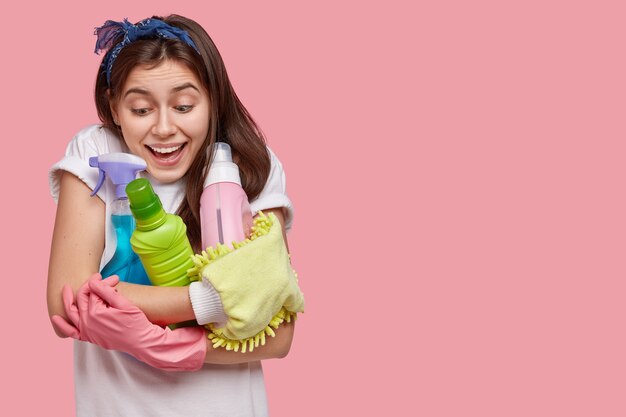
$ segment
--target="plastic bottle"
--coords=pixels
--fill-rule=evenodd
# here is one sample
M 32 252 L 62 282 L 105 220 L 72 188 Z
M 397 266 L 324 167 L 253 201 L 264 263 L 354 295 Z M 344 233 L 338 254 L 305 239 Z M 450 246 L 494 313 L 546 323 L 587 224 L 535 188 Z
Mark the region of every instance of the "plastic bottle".
M 253 220 L 247 196 L 241 185 L 239 170 L 238 166 L 232 161 L 232 155 L 230 146 L 222 141 L 214 144 L 214 151 L 211 165 L 204 184 L 204 189 L 200 201 L 200 210 L 202 245 L 203 249 L 209 246 L 216 247 L 217 243 L 231 246 L 233 241 L 241 242 L 249 235 Z
M 130 241 L 132 247 L 139 257 L 153 285 L 162 286 L 185 286 L 191 284 L 186 271 L 194 266 L 192 259 L 193 251 L 186 233 L 186 226 L 181 218 L 177 215 L 166 213 L 159 198 L 155 193 L 149 181 L 143 178 L 139 178 L 129 183 L 126 188 L 131 210 L 137 224 Z
M 135 221 L 131 212 L 125 190 L 126 185 L 136 178 L 137 173 L 146 169 L 146 162 L 141 158 L 131 154 L 121 153 L 109 153 L 88 159 L 90 166 L 99 169 L 100 176 L 97 184 L 92 194 L 93 197 L 102 186 L 107 176 L 115 186 L 115 193 L 116 197 L 112 204 L 111 213 L 111 220 L 116 232 L 117 243 L 114 255 L 101 271 L 103 277 L 118 275 L 121 281 L 146 285 L 151 285 L 147 275 L 138 257 L 130 246 L 131 235 L 135 228 Z

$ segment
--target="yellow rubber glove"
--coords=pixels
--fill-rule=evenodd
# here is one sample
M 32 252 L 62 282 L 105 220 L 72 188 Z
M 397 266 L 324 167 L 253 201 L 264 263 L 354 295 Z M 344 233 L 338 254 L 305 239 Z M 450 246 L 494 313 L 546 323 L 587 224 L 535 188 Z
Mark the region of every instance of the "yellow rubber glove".
M 289 257 L 283 237 L 281 224 L 272 212 L 267 216 L 261 213 L 254 221 L 252 237 L 243 242 L 234 244 L 234 250 L 222 245 L 215 249 L 209 248 L 200 255 L 194 255 L 195 267 L 188 272 L 191 280 L 207 279 L 219 294 L 228 319 L 224 327 L 217 328 L 212 323 L 206 326 L 213 332 L 208 336 L 212 339 L 214 347 L 224 346 L 226 349 L 238 351 L 241 345 L 243 353 L 265 343 L 265 335 L 274 336 L 274 330 L 284 321 L 289 322 L 296 317 L 296 313 L 304 311 L 304 299 L 297 282 L 297 277 L 291 266 Z

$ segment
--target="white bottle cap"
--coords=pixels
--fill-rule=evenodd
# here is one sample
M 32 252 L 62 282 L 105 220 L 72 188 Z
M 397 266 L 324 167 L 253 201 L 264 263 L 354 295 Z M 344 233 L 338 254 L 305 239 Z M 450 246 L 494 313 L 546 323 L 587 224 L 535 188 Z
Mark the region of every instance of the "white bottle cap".
M 232 160 L 232 154 L 230 146 L 226 143 L 222 142 L 215 142 L 213 150 L 213 157 L 210 168 L 204 183 L 205 188 L 212 184 L 222 182 L 232 182 L 241 186 L 241 181 L 238 167 Z

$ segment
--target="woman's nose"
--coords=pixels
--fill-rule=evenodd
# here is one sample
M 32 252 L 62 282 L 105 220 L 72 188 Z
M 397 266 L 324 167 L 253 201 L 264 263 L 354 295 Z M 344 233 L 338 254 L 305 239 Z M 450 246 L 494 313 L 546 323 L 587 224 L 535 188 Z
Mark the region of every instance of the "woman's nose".
M 168 137 L 176 133 L 176 125 L 171 115 L 169 115 L 167 111 L 160 111 L 158 117 L 152 130 L 152 134 L 162 137 Z

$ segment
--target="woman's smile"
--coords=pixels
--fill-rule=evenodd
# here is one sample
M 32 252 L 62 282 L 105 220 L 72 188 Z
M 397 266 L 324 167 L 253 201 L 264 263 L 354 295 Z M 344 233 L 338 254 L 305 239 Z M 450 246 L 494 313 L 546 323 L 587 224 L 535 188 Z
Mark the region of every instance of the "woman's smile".
M 181 144 L 145 145 L 149 150 L 154 160 L 157 165 L 170 166 L 176 165 L 182 158 L 186 147 L 186 142 Z

